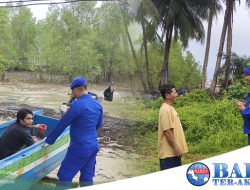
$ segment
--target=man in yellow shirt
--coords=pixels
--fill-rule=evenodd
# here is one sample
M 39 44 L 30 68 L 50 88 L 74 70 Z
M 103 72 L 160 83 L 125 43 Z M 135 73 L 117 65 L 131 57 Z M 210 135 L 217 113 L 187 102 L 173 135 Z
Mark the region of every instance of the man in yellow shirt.
M 173 105 L 177 97 L 177 93 L 174 85 L 166 84 L 161 87 L 161 94 L 164 100 L 164 102 L 161 107 L 159 113 L 158 136 L 158 156 L 160 160 L 160 169 L 162 170 L 169 169 L 174 167 L 181 166 L 181 155 L 188 152 L 187 144 L 185 138 L 182 126 L 180 120 L 176 111 Z

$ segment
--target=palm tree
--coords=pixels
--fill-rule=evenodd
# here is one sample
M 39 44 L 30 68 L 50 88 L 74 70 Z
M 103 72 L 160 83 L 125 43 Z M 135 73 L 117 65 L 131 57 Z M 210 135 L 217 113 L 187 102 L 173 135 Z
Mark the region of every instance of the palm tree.
M 232 62 L 231 60 L 233 56 L 232 55 L 231 48 L 232 50 L 232 31 L 233 17 L 233 13 L 235 5 L 235 1 L 237 0 L 235 0 L 232 2 L 231 11 L 230 9 L 231 13 L 229 16 L 228 21 L 227 42 L 227 48 L 226 53 L 225 70 L 225 89 L 227 89 L 229 84 L 230 72 L 231 74 L 230 70 L 231 66 L 229 65 L 233 63 Z M 246 3 L 247 7 L 250 7 L 250 0 L 246 0 Z M 239 2 L 240 4 L 240 0 L 238 0 Z
M 224 21 L 221 35 L 219 48 L 218 52 L 217 57 L 214 74 L 210 90 L 210 94 L 214 94 L 215 93 L 215 89 L 217 82 L 218 72 L 220 68 L 223 52 L 224 44 L 227 31 L 229 23 L 231 23 L 232 19 L 233 10 L 235 2 L 235 0 L 226 0 L 226 7 L 224 17 Z M 231 52 L 230 43 L 229 41 L 227 49 L 227 53 Z M 228 55 L 228 59 L 230 59 L 231 55 L 230 58 Z M 229 63 L 230 63 L 230 61 L 226 61 Z M 228 40 L 230 37 L 229 35 Z M 229 34 L 230 36 L 230 31 Z
M 129 60 L 129 47 L 128 40 L 126 36 L 125 32 L 120 33 L 122 34 L 123 48 L 124 46 L 123 50 L 124 48 L 124 55 L 126 62 L 126 64 L 132 66 L 129 64 L 131 64 Z M 131 71 L 131 69 L 128 73 L 129 78 L 131 85 L 133 95 L 135 95 L 138 97 L 140 96 L 135 94 L 138 92 L 136 88 L 135 80 L 134 75 Z
M 233 8 L 232 6 L 231 15 L 230 13 L 228 20 L 229 18 L 227 33 L 227 41 L 226 56 L 225 67 L 226 65 L 225 71 L 225 75 L 224 79 L 225 83 L 224 88 L 227 89 L 228 89 L 230 73 L 231 56 L 232 52 L 231 53 L 232 49 L 232 26 L 233 18 L 232 20 L 233 16 Z
M 152 0 L 160 15 L 160 20 L 159 24 L 161 27 L 165 36 L 164 51 L 164 58 L 162 66 L 161 75 L 161 85 L 168 83 L 168 76 L 169 56 L 172 39 L 173 35 L 173 31 L 175 32 L 175 36 L 182 41 L 185 48 L 188 43 L 189 38 L 194 38 L 198 40 L 204 40 L 204 29 L 201 21 L 199 16 L 196 11 L 196 7 L 200 5 L 204 4 L 204 1 L 198 0 L 193 1 L 191 0 Z
M 204 90 L 207 79 L 206 74 L 207 76 L 207 70 L 208 62 L 210 47 L 211 33 L 213 21 L 214 17 L 217 17 L 218 12 L 220 12 L 222 8 L 221 3 L 220 5 L 220 0 L 210 0 L 209 4 L 210 3 L 208 11 L 208 22 L 207 37 L 206 44 L 205 55 L 203 64 L 202 73 L 202 82 L 201 86 Z
M 226 8 L 224 16 L 224 21 L 221 36 L 219 49 L 218 51 L 216 64 L 213 79 L 212 84 L 210 90 L 210 94 L 214 94 L 217 81 L 218 72 L 220 69 L 221 62 L 223 51 L 226 34 L 227 34 L 227 44 L 226 53 L 225 72 L 225 86 L 226 90 L 228 88 L 228 84 L 230 73 L 231 56 L 232 40 L 232 27 L 233 17 L 233 13 L 235 6 L 235 4 L 237 0 L 226 0 Z M 249 8 L 250 6 L 250 0 L 246 0 L 246 4 Z M 240 0 L 237 1 L 240 3 Z
M 155 27 L 157 27 L 157 23 L 159 19 L 157 10 L 152 6 L 152 1 L 150 0 L 143 0 L 142 2 L 141 0 L 140 6 L 135 16 L 136 21 L 140 23 L 142 28 L 143 36 L 142 49 L 144 49 L 145 59 L 146 72 L 148 89 L 151 93 L 153 90 L 153 86 L 152 79 L 150 73 L 149 62 L 148 51 L 148 47 L 147 45 L 149 41 L 155 41 L 155 39 L 149 39 L 150 33 L 150 31 L 154 30 Z
M 138 74 L 140 78 L 142 84 L 143 90 L 144 92 L 148 92 L 148 89 L 146 84 L 144 80 L 144 75 L 143 77 L 142 69 L 140 67 L 139 61 L 138 61 L 135 49 L 129 32 L 128 28 L 130 20 L 130 15 L 128 13 L 128 3 L 125 1 L 119 1 L 119 6 L 121 13 L 122 20 L 124 29 L 127 39 L 129 43 L 130 49 L 132 53 L 132 55 L 134 59 Z

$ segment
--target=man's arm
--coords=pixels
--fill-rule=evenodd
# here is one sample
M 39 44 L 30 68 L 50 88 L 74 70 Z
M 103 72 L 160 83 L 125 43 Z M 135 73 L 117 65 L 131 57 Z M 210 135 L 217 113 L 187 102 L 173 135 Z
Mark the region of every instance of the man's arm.
M 103 123 L 103 110 L 101 107 L 101 113 L 97 124 L 96 129 L 97 130 L 102 127 Z
M 170 129 L 169 129 L 165 131 L 164 130 L 164 135 L 165 135 L 168 142 L 171 147 L 173 148 L 175 156 L 179 156 L 181 155 L 181 151 L 178 146 L 177 147 L 176 141 L 174 137 L 174 129 L 172 128 Z
M 163 133 L 166 137 L 167 140 L 169 144 L 173 149 L 175 157 L 176 156 L 180 156 L 181 154 L 181 152 L 178 146 L 177 147 L 176 139 L 174 137 L 174 132 L 175 126 L 174 126 L 172 117 L 173 111 L 172 113 L 171 109 L 164 109 L 160 114 L 160 121 L 163 132 Z
M 38 130 L 41 124 L 35 124 L 37 125 L 32 125 L 28 127 L 33 129 L 37 128 Z
M 80 111 L 79 107 L 75 104 L 72 104 L 70 108 L 66 113 L 60 120 L 56 127 L 48 136 L 45 141 L 48 144 L 54 144 L 54 143 L 56 140 L 61 134 L 65 129 L 66 128 L 77 118 L 80 112 Z
M 22 136 L 23 136 L 24 142 L 27 147 L 32 145 L 36 142 L 35 141 L 30 134 L 26 131 L 25 131 Z

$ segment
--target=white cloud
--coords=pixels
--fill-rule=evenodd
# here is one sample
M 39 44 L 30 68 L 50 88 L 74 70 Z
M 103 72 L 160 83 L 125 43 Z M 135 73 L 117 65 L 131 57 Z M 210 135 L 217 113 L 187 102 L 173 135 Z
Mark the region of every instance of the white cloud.
M 46 18 L 46 14 L 48 10 L 48 5 L 36 5 L 34 6 L 30 6 L 31 12 L 32 10 L 33 15 L 37 20 L 41 20 Z

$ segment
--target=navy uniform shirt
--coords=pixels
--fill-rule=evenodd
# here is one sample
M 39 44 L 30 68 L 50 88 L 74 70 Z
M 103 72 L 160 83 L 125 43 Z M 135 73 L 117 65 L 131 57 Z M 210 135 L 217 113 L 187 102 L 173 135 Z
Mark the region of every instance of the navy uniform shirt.
M 70 125 L 70 148 L 76 152 L 86 152 L 90 151 L 94 149 L 98 149 L 99 151 L 99 146 L 97 136 L 97 130 L 102 127 L 103 114 L 103 110 L 101 105 L 95 100 L 94 100 L 90 94 L 85 94 L 72 102 L 70 108 L 66 113 L 60 120 L 56 127 L 48 136 L 45 141 L 49 144 L 53 144 L 63 131 L 66 127 Z
M 246 103 L 245 108 L 242 112 L 242 114 L 244 122 L 244 133 L 246 134 L 250 134 L 250 94 L 249 92 L 248 97 Z
M 15 123 L 10 126 L 9 126 L 1 137 L 0 140 L 0 159 L 2 159 L 11 155 L 15 153 L 24 146 L 24 145 L 29 146 L 35 143 L 35 142 L 31 135 L 30 134 L 29 128 L 27 128 L 18 123 Z

